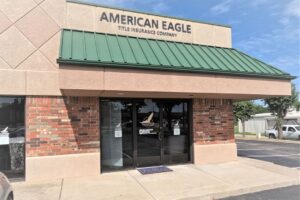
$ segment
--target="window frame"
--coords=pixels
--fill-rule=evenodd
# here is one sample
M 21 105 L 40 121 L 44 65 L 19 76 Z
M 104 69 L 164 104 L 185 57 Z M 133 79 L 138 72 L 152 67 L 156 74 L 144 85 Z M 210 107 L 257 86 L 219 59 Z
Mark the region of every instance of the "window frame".
M 27 153 L 26 155 L 27 149 L 26 145 L 27 131 L 27 120 L 26 116 L 27 110 L 27 98 L 26 96 L 18 95 L 15 96 L 11 95 L 0 95 L 0 99 L 3 98 L 17 98 L 24 99 L 23 112 L 24 126 L 23 124 L 24 130 L 24 153 L 24 167 L 22 175 L 23 176 L 11 178 L 7 177 L 12 181 L 25 181 L 26 179 L 26 159 Z

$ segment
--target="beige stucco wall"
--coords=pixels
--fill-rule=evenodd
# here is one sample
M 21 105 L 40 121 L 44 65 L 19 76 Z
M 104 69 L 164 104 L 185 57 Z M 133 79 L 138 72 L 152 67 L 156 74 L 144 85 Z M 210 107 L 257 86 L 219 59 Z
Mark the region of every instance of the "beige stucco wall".
M 98 32 L 111 33 L 122 35 L 128 35 L 138 37 L 152 38 L 166 40 L 170 40 L 184 42 L 207 45 L 225 47 L 231 47 L 231 28 L 223 26 L 214 25 L 203 23 L 198 23 L 190 21 L 178 20 L 178 19 L 156 16 L 152 15 L 126 11 L 93 6 L 73 3 L 67 3 L 67 14 L 66 27 L 72 29 L 86 30 Z M 175 33 L 178 35 L 176 37 L 164 36 L 159 35 L 143 34 L 130 31 L 122 31 L 118 29 L 118 26 L 122 24 L 109 23 L 100 21 L 100 17 L 103 12 L 136 17 L 140 17 L 157 20 L 160 22 L 165 21 L 174 23 L 179 23 L 191 26 L 191 34 L 187 33 L 182 33 L 174 31 L 168 31 L 171 33 Z M 164 31 L 161 25 L 157 31 Z M 126 27 L 139 27 L 137 26 L 129 25 Z M 147 28 L 149 30 L 157 30 L 155 29 Z
M 65 26 L 66 0 L 17 0 L 15 1 L 1 1 L 0 6 L 0 91 L 0 95 L 61 95 L 58 83 L 58 65 L 56 61 L 59 52 L 60 32 L 61 28 Z
M 137 14 L 118 10 L 116 11 L 99 7 L 73 3 L 68 3 L 64 0 L 20 0 L 16 1 L 1 1 L 0 7 L 0 95 L 61 95 L 59 84 L 59 67 L 56 61 L 59 53 L 60 35 L 61 28 L 71 28 L 85 30 L 104 32 L 119 33 L 114 25 L 109 25 L 105 23 L 99 23 L 100 14 L 104 9 L 108 12 L 117 12 L 139 16 L 143 14 Z M 230 28 L 210 25 L 202 23 L 184 22 L 192 25 L 192 34 L 185 35 L 180 33 L 175 40 L 200 43 L 214 45 L 227 46 L 231 46 L 231 35 Z M 86 84 L 90 84 L 90 89 L 94 89 L 95 82 L 87 80 Z M 168 18 L 156 17 L 162 20 L 178 21 Z M 150 15 L 143 15 L 143 16 L 152 18 Z
M 80 95 L 103 96 L 139 97 L 157 97 L 190 98 L 228 98 L 237 99 L 248 98 L 252 99 L 260 97 L 268 96 L 289 95 L 291 90 L 291 85 L 289 80 L 276 80 L 261 78 L 242 77 L 238 76 L 209 75 L 194 73 L 185 73 L 143 70 L 123 69 L 109 68 L 72 66 L 61 66 L 59 77 L 60 83 L 60 87 L 65 95 Z
M 78 154 L 64 155 L 54 156 L 32 157 L 26 157 L 26 181 L 35 181 L 48 180 L 62 178 L 70 177 L 91 176 L 100 175 L 100 153 L 86 153 L 82 154 Z
M 102 11 L 123 13 L 138 16 L 143 14 L 129 12 L 73 3 L 68 3 L 64 0 L 20 0 L 16 1 L 4 1 L 0 5 L 0 95 L 88 95 L 117 96 L 120 91 L 126 96 L 134 97 L 207 98 L 239 98 L 247 99 L 260 98 L 271 95 L 290 95 L 290 81 L 239 77 L 180 73 L 170 73 L 155 71 L 121 70 L 112 69 L 94 68 L 83 66 L 75 71 L 60 69 L 56 61 L 59 53 L 60 35 L 61 28 L 70 28 L 103 32 L 119 33 L 114 24 L 100 23 L 99 16 Z M 231 47 L 231 32 L 230 28 L 225 27 L 155 16 L 157 19 L 184 23 L 192 25 L 192 35 L 178 34 L 177 40 L 211 45 Z M 146 14 L 142 16 L 150 18 L 154 17 Z
M 222 163 L 231 161 L 235 161 L 237 158 L 237 147 L 235 143 L 226 143 L 222 144 L 218 144 L 200 145 L 194 145 L 194 161 L 195 165 L 202 165 L 211 164 Z

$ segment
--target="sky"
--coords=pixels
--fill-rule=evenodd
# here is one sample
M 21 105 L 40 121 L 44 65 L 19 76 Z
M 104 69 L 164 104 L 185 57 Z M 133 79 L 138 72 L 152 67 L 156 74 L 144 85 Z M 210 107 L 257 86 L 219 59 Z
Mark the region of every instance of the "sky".
M 106 5 L 136 10 L 177 17 L 190 19 L 213 23 L 228 25 L 232 27 L 232 37 L 233 47 L 261 60 L 295 76 L 300 76 L 300 0 L 80 0 L 86 2 L 99 3 Z M 300 77 L 293 81 L 300 92 Z

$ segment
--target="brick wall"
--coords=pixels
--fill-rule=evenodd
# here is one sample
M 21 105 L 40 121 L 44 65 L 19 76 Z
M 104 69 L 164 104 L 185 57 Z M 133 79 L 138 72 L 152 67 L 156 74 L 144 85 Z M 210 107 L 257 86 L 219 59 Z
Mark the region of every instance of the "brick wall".
M 95 152 L 99 152 L 99 100 L 95 97 L 27 97 L 26 102 L 26 156 L 30 157 L 35 156 L 43 156 L 69 154 L 80 153 Z
M 234 126 L 233 109 L 231 100 L 226 100 L 204 99 L 195 99 L 193 102 L 193 125 L 194 143 L 199 144 L 210 144 L 223 143 L 234 142 Z

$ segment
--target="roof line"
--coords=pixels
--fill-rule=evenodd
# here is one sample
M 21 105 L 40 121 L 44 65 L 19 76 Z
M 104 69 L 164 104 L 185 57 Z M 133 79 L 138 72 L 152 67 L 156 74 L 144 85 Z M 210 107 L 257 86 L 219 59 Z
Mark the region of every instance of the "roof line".
M 58 60 L 57 58 L 57 63 L 62 64 L 66 64 L 70 65 L 71 64 L 78 65 L 82 64 L 86 65 L 97 66 L 108 67 L 106 66 L 112 67 L 121 68 L 125 65 L 127 68 L 136 69 L 146 69 L 151 70 L 172 71 L 192 72 L 196 72 L 210 74 L 215 74 L 236 76 L 255 77 L 273 78 L 291 80 L 297 78 L 296 76 L 286 75 L 287 74 L 281 75 L 259 74 L 255 73 L 246 73 L 248 74 L 237 72 L 229 72 L 213 70 L 189 68 L 190 69 L 181 68 L 177 68 L 175 69 L 171 68 L 167 68 L 160 66 L 154 66 L 148 67 L 150 66 L 139 64 L 141 65 L 130 65 L 130 63 L 125 64 L 119 63 L 107 63 L 101 62 L 103 63 L 89 61 L 73 60 L 75 59 L 70 60 L 59 58 Z
M 246 54 L 243 52 L 239 50 L 235 49 L 237 51 L 244 55 L 244 56 L 249 57 L 250 57 L 260 63 L 264 63 L 275 70 L 277 70 L 281 72 L 282 73 L 287 74 L 287 73 L 278 68 L 268 64 L 262 61 L 261 60 Z
M 193 67 L 192 63 L 186 58 L 184 53 L 179 50 L 186 61 L 188 62 L 191 67 L 188 71 L 200 72 L 204 73 L 225 74 L 232 74 L 246 76 L 269 77 L 273 78 L 290 79 L 295 79 L 296 77 L 291 75 L 276 68 L 263 62 L 255 59 L 253 62 L 259 62 L 267 66 L 276 71 L 276 73 L 268 74 L 262 73 L 261 72 L 257 73 L 250 72 L 244 69 L 243 71 L 246 71 L 246 73 L 242 72 L 224 71 L 217 69 L 213 66 L 211 66 L 215 69 L 192 69 Z M 83 64 L 103 66 L 110 66 L 117 67 L 124 66 L 130 68 L 150 68 L 141 63 L 136 63 L 135 66 L 129 66 L 134 63 L 125 63 L 115 62 L 111 54 L 110 56 L 113 63 L 107 62 L 99 62 L 91 60 L 86 62 L 75 59 L 63 58 L 61 51 L 57 62 L 60 63 Z M 224 49 L 224 53 L 232 52 L 247 56 L 249 58 L 253 59 L 253 57 L 239 51 L 233 48 L 219 47 L 205 45 L 181 42 L 169 41 L 169 42 L 174 44 L 177 49 L 179 44 L 184 45 L 188 45 L 194 47 L 201 48 L 207 48 Z M 95 35 L 104 35 L 117 36 L 116 34 L 96 33 L 91 31 L 87 31 L 67 29 L 63 29 L 62 32 L 83 32 L 88 33 Z M 151 69 L 165 70 L 169 69 L 161 65 L 151 65 Z M 146 39 L 138 37 L 130 37 L 126 36 L 118 35 L 118 37 L 131 38 L 144 40 L 149 41 Z M 187 69 L 182 68 L 172 69 L 170 70 L 177 71 L 186 71 Z M 150 40 L 157 42 L 167 42 L 167 40 L 148 39 Z M 283 72 L 280 74 L 277 73 L 278 71 Z M 160 62 L 160 60 L 156 57 L 157 61 Z M 71 54 L 73 49 L 71 45 Z M 107 37 L 105 37 L 105 41 L 107 41 Z M 107 44 L 109 49 L 110 47 L 108 43 Z M 150 44 L 150 48 L 153 50 Z M 61 42 L 61 47 L 63 44 Z M 206 52 L 204 51 L 204 52 L 206 56 Z M 157 55 L 154 53 L 155 57 Z M 211 59 L 210 57 L 211 56 L 207 55 Z M 110 51 L 110 49 L 107 50 Z
M 170 16 L 158 14 L 157 13 L 145 12 L 135 10 L 131 9 L 126 9 L 119 7 L 103 5 L 104 4 L 98 3 L 85 2 L 78 0 L 66 0 L 66 2 L 80 4 L 93 6 L 106 8 L 111 9 L 116 9 L 116 10 L 132 12 L 142 14 L 151 15 L 160 17 L 164 17 L 167 18 L 180 20 L 192 22 L 205 24 L 219 26 L 229 28 L 233 28 L 229 25 L 214 23 L 206 22 L 198 20 L 190 19 L 183 18 Z
M 67 28 L 63 28 L 60 30 L 65 31 L 75 31 L 79 32 L 92 33 L 106 35 L 110 35 L 114 36 L 125 37 L 137 39 L 145 39 L 154 41 L 169 42 L 173 42 L 183 44 L 198 45 L 206 47 L 212 47 L 224 49 L 233 49 L 235 48 L 217 46 L 201 44 L 199 44 L 188 42 L 184 42 L 171 40 L 159 39 L 150 38 L 134 36 L 125 35 L 125 34 L 108 33 L 92 31 L 88 31 L 76 29 Z

